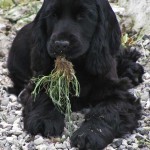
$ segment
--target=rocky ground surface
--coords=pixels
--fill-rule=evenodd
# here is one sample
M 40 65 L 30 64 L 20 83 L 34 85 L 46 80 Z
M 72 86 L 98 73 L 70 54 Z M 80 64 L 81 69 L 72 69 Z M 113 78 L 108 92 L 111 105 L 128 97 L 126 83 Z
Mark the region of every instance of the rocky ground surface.
M 21 5 L 17 7 L 13 8 L 8 11 L 3 11 L 5 10 L 0 9 L 0 150 L 78 150 L 75 148 L 71 148 L 70 144 L 68 136 L 67 138 L 68 132 L 66 128 L 63 135 L 61 138 L 49 139 L 41 137 L 43 136 L 38 135 L 34 137 L 26 133 L 23 129 L 22 117 L 21 115 L 22 111 L 22 107 L 17 101 L 17 97 L 13 95 L 8 94 L 4 89 L 7 87 L 13 85 L 8 77 L 8 71 L 6 65 L 7 58 L 9 49 L 14 38 L 18 30 L 26 23 L 33 19 L 35 15 L 41 4 L 38 0 L 27 5 Z M 142 117 L 139 123 L 139 127 L 135 130 L 134 130 L 133 134 L 128 134 L 122 138 L 115 139 L 112 144 L 108 145 L 104 150 L 149 150 L 150 148 L 150 87 L 150 34 L 146 34 L 140 38 L 132 47 L 134 50 L 135 46 L 142 55 L 141 60 L 140 58 L 139 63 L 143 65 L 145 70 L 145 73 L 143 77 L 144 82 L 137 87 L 131 90 L 131 91 L 137 98 L 141 98 L 142 110 Z M 80 113 L 73 113 L 73 125 L 75 130 L 80 126 L 84 119 L 84 116 Z M 113 4 L 113 7 L 120 21 L 121 25 L 122 21 L 120 17 L 125 10 L 118 6 Z

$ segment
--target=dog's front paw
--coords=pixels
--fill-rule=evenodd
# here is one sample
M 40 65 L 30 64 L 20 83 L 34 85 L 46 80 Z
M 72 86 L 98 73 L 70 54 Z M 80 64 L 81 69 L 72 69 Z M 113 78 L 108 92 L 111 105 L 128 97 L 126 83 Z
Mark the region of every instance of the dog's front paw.
M 127 77 L 132 81 L 133 85 L 137 86 L 138 85 L 143 82 L 142 77 L 144 73 L 144 69 L 143 68 L 140 64 L 136 63 L 132 62 L 134 63 L 131 63 L 124 73 L 123 76 Z
M 90 126 L 90 125 L 85 123 L 85 124 L 80 127 L 82 128 L 80 128 L 72 135 L 71 140 L 71 146 L 73 147 L 77 147 L 81 150 L 100 150 L 107 146 L 108 142 L 106 138 L 105 140 L 105 137 L 103 137 L 104 132 L 103 134 L 102 131 L 103 133 L 102 129 L 94 127 L 94 124 Z
M 61 114 L 57 114 L 60 112 L 53 112 L 50 114 L 38 114 L 38 111 L 37 113 L 33 112 L 32 111 L 29 117 L 26 116 L 24 119 L 24 127 L 27 131 L 29 133 L 33 135 L 41 134 L 41 135 L 45 137 L 49 137 L 54 136 L 54 137 L 61 136 L 61 135 L 64 130 L 65 123 L 64 122 L 64 118 Z

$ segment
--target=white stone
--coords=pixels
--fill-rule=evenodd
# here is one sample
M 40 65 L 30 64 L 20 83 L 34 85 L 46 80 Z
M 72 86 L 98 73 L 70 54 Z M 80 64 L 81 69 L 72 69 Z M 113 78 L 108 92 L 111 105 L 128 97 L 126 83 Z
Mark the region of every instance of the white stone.
M 27 146 L 27 144 L 24 146 L 22 146 L 22 149 L 25 150 L 29 150 Z M 22 145 L 22 144 L 21 143 L 21 145 Z
M 122 145 L 128 146 L 126 145 L 128 145 L 126 140 L 122 140 Z
M 150 75 L 147 71 L 147 73 L 145 73 L 143 78 L 147 80 L 150 79 Z
M 48 150 L 57 150 L 52 142 L 48 147 Z
M 62 148 L 63 146 L 63 144 L 57 142 L 55 145 L 56 148 L 59 149 L 57 148 Z
M 44 140 L 43 139 L 42 137 L 37 138 L 39 139 L 34 140 L 34 142 L 37 146 L 38 145 L 42 144 Z
M 19 125 L 21 121 L 20 118 L 18 118 L 14 121 L 14 125 L 12 126 L 18 126 Z
M 145 46 L 150 43 L 150 40 L 148 39 L 146 39 L 143 43 L 144 47 Z
M 14 95 L 10 95 L 10 97 L 9 97 L 12 102 L 13 102 L 17 101 L 17 97 Z
M 13 134 L 18 136 L 22 134 L 23 132 L 23 131 L 17 128 L 12 130 L 9 132 L 13 133 Z
M 15 145 L 12 145 L 11 148 L 11 150 L 17 150 L 19 148 Z
M 138 32 L 139 32 L 141 28 L 143 32 L 147 34 L 150 34 L 150 7 L 147 6 L 150 6 L 150 0 L 118 0 L 119 7 L 120 6 L 125 7 L 126 11 L 125 10 L 125 15 L 127 15 L 127 16 L 129 15 L 132 19 L 133 17 L 133 29 Z
M 149 98 L 146 103 L 146 104 L 145 108 L 148 109 L 150 109 L 150 98 Z
M 6 29 L 6 25 L 1 23 L 0 24 L 0 29 L 1 31 Z
M 72 148 L 69 150 L 76 150 L 76 148 Z
M 48 148 L 48 146 L 47 146 L 43 144 L 41 145 L 36 146 L 36 149 L 41 150 L 47 150 Z
M 118 12 L 121 16 L 122 15 L 125 13 L 125 8 L 123 7 L 121 7 L 113 3 L 110 3 L 112 8 L 114 12 L 118 14 Z
M 9 143 L 13 143 L 13 137 L 6 137 L 6 139 Z
M 20 116 L 22 115 L 22 111 L 15 111 L 15 115 L 16 114 Z
M 71 147 L 69 141 L 64 141 L 63 144 L 65 147 L 70 148 Z
M 137 149 L 138 148 L 138 144 L 134 143 L 132 144 L 132 148 Z
M 6 141 L 7 140 L 1 140 L 0 138 L 0 145 L 5 145 Z
M 114 148 L 108 145 L 104 150 L 116 150 Z M 75 149 L 73 149 L 73 150 L 77 150 Z M 72 149 L 71 149 L 71 150 L 72 150 Z
M 6 106 L 7 106 L 9 102 L 9 98 L 5 97 L 5 98 L 1 100 L 1 105 Z

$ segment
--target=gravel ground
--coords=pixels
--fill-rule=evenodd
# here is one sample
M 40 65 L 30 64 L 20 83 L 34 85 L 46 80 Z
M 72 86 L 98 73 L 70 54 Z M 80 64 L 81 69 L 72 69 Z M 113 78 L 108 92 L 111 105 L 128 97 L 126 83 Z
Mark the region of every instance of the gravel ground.
M 22 111 L 22 107 L 17 101 L 17 97 L 13 95 L 8 94 L 3 88 L 13 85 L 8 77 L 8 72 L 6 67 L 7 55 L 17 30 L 20 26 L 11 23 L 7 20 L 2 17 L 1 16 L 5 14 L 0 9 L 0 150 L 59 150 L 78 150 L 75 148 L 71 148 L 70 145 L 69 138 L 67 138 L 68 132 L 66 128 L 63 135 L 61 138 L 47 139 L 39 135 L 33 137 L 25 132 L 23 129 L 22 117 L 21 115 Z M 149 150 L 150 148 L 150 89 L 150 35 L 146 35 L 141 39 L 132 47 L 134 50 L 135 46 L 139 52 L 140 51 L 142 55 L 141 60 L 140 58 L 139 63 L 143 65 L 145 69 L 145 73 L 143 77 L 144 82 L 140 85 L 130 91 L 138 98 L 141 98 L 141 102 L 143 110 L 142 113 L 142 117 L 139 123 L 139 127 L 135 130 L 134 130 L 133 134 L 128 134 L 122 138 L 115 139 L 112 144 L 108 145 L 104 150 Z M 74 130 L 76 130 L 84 120 L 83 118 L 84 116 L 80 113 L 72 113 Z

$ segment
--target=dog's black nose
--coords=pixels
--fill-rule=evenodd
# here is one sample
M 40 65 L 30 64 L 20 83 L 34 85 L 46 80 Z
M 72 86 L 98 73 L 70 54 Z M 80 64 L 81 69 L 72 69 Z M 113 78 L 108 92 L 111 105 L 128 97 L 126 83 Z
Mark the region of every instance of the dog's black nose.
M 69 47 L 70 43 L 69 41 L 59 40 L 61 41 L 56 41 L 54 42 L 55 46 L 55 49 L 56 53 L 63 53 L 67 51 Z

